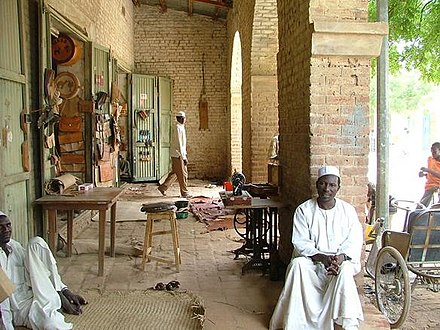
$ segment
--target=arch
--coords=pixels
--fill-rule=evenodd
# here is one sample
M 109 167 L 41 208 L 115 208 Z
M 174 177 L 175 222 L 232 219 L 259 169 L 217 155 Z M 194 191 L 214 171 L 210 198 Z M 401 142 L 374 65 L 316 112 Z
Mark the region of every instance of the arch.
M 230 88 L 231 102 L 230 106 L 231 110 L 231 169 L 233 170 L 242 171 L 242 55 L 240 35 L 237 30 L 234 36 L 231 64 L 231 77 Z

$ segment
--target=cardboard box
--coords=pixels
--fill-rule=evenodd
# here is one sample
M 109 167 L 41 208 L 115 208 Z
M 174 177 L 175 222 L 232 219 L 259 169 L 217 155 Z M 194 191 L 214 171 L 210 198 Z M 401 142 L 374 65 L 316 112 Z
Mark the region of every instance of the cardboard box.
M 15 288 L 15 286 L 11 281 L 3 270 L 4 269 L 0 268 L 0 302 L 4 301 L 7 298 L 14 292 Z
M 82 184 L 78 186 L 78 190 L 81 191 L 87 191 L 93 189 L 93 183 L 84 183 L 86 184 Z

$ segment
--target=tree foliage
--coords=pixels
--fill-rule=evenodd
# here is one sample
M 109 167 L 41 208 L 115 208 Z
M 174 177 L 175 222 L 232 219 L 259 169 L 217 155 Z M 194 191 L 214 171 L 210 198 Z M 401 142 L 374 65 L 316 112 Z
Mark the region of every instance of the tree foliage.
M 417 69 L 421 74 L 422 79 L 436 83 L 440 83 L 440 0 L 388 0 L 389 6 L 389 21 L 390 69 L 393 73 L 403 68 L 410 70 Z M 377 0 L 369 0 L 369 15 L 371 21 L 376 21 L 377 16 L 377 12 L 376 8 Z
M 435 92 L 433 84 L 420 80 L 417 74 L 418 73 L 402 71 L 389 76 L 389 108 L 391 112 L 409 116 L 410 115 L 417 111 L 423 110 L 424 104 Z M 372 116 L 376 112 L 377 92 L 377 88 L 376 84 L 370 84 L 370 109 Z

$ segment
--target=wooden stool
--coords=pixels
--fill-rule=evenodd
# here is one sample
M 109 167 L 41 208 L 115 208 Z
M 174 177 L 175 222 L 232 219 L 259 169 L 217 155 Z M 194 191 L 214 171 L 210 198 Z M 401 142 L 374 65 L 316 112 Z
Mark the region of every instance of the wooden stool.
M 142 259 L 142 265 L 141 263 L 142 270 L 145 270 L 145 265 L 146 261 L 155 260 L 157 261 L 175 265 L 177 272 L 180 272 L 180 265 L 181 261 L 180 256 L 180 249 L 176 218 L 176 214 L 174 210 L 166 210 L 168 211 L 150 212 L 146 212 L 146 224 L 144 241 Z M 164 235 L 167 234 L 171 234 L 172 236 L 174 255 L 174 261 L 166 259 L 165 258 L 151 255 L 152 251 L 152 242 L 153 236 L 158 235 Z M 169 220 L 170 224 L 170 230 L 153 231 L 153 225 L 155 220 Z

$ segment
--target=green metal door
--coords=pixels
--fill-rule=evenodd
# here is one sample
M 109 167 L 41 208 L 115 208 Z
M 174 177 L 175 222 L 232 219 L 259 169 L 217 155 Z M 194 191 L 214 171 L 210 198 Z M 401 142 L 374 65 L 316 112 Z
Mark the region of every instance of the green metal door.
M 172 80 L 167 78 L 159 77 L 159 112 L 160 116 L 159 127 L 159 142 L 160 146 L 159 153 L 159 174 L 157 178 L 160 179 L 163 175 L 167 174 L 170 168 L 170 139 L 171 135 L 172 113 Z
M 0 209 L 8 215 L 12 221 L 14 238 L 23 243 L 27 243 L 29 236 L 30 203 L 30 166 L 31 162 L 29 149 L 31 150 L 28 128 L 23 114 L 27 112 L 27 79 L 24 62 L 21 2 L 20 0 L 1 0 L 0 5 L 0 50 L 0 181 Z
M 154 76 L 133 74 L 131 81 L 131 147 L 132 147 L 133 181 L 153 181 L 157 179 L 158 171 L 158 143 L 157 139 L 158 135 L 158 102 L 156 89 L 158 85 Z

